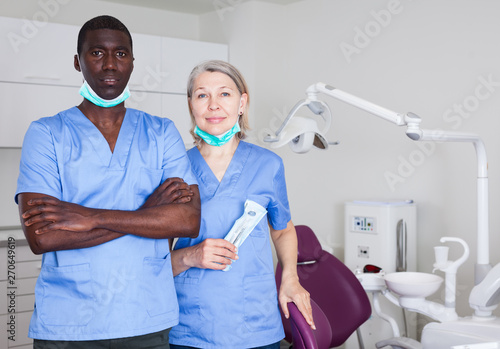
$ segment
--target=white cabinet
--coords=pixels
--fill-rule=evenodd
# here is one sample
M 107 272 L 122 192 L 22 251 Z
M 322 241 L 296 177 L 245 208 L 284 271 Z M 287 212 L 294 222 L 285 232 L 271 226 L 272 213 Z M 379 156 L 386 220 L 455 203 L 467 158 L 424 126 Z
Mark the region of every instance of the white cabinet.
M 164 79 L 166 75 L 162 72 L 161 63 L 162 62 L 161 51 L 162 37 L 140 34 L 131 34 L 133 38 L 134 68 L 132 75 L 129 82 L 129 86 L 131 90 L 148 91 L 154 91 L 159 92 L 160 90 L 162 79 Z
M 191 148 L 193 145 L 193 139 L 189 131 L 191 126 L 191 121 L 188 108 L 187 99 L 187 95 L 162 94 L 162 108 L 163 112 L 161 116 L 166 117 L 172 120 L 180 133 L 187 148 Z
M 181 93 L 186 93 L 187 79 L 190 73 L 195 66 L 202 61 L 211 59 L 228 60 L 228 52 L 227 45 L 170 38 L 162 38 L 162 69 L 164 73 L 168 74 L 167 78 L 163 79 L 162 92 Z
M 149 92 L 142 90 L 137 90 L 131 89 L 131 93 L 130 97 L 126 100 L 125 104 L 127 108 L 131 108 L 141 110 L 148 113 L 152 115 L 161 116 L 162 110 L 162 97 L 160 93 Z
M 35 285 L 41 266 L 41 256 L 33 254 L 24 240 L 18 240 L 13 243 L 6 244 L 6 241 L 2 241 L 0 247 L 0 330 L 2 334 L 0 337 L 0 348 L 28 348 L 32 347 L 32 341 L 28 336 L 29 323 L 33 312 L 35 299 L 34 294 Z
M 152 115 L 168 118 L 172 120 L 182 137 L 187 148 L 191 148 L 193 144 L 193 140 L 190 134 L 191 121 L 188 108 L 187 100 L 187 96 L 183 94 L 155 93 L 131 90 L 131 96 L 126 102 L 126 107 L 142 110 Z
M 80 103 L 82 98 L 78 93 L 79 87 L 74 87 L 4 82 L 0 82 L 0 96 L 2 96 L 2 103 L 0 103 L 0 147 L 21 147 L 24 137 L 26 131 L 31 122 L 45 116 L 51 116 L 62 110 L 67 109 Z
M 82 98 L 78 93 L 83 77 L 73 68 L 73 57 L 76 52 L 77 38 L 80 27 L 45 22 L 41 27 L 30 28 L 29 21 L 14 18 L 0 17 L 0 45 L 3 49 L 0 58 L 0 93 L 2 100 L 0 107 L 0 147 L 21 147 L 25 132 L 31 122 L 45 116 L 50 116 L 80 103 Z M 134 57 L 134 69 L 129 84 L 131 95 L 125 106 L 142 110 L 154 115 L 172 117 L 181 132 L 185 142 L 191 143 L 189 132 L 189 116 L 185 99 L 187 79 L 193 67 L 201 61 L 209 59 L 228 60 L 228 45 L 132 33 Z
M 46 23 L 39 27 L 30 21 L 4 17 L 0 17 L 0 46 L 2 50 L 0 57 L 0 81 L 47 84 L 69 86 L 81 86 L 81 74 L 76 71 L 73 64 L 77 48 L 77 37 L 79 28 L 74 26 L 60 24 Z M 22 101 L 27 99 L 19 99 Z

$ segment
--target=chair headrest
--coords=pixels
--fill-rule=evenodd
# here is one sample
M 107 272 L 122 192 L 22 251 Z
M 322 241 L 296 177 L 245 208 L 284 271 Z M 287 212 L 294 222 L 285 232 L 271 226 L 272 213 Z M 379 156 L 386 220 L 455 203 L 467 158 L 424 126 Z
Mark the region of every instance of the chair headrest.
M 297 233 L 298 245 L 298 263 L 317 261 L 321 256 L 323 254 L 323 250 L 319 241 L 314 233 L 311 228 L 305 225 L 296 225 L 295 228 Z

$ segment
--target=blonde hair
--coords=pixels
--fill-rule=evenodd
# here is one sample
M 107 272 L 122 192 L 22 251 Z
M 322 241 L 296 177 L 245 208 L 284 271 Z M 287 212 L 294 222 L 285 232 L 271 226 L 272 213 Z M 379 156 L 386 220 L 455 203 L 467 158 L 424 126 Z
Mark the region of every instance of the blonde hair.
M 190 133 L 194 139 L 194 143 L 197 145 L 201 142 L 201 138 L 193 132 L 194 131 L 196 124 L 189 101 L 192 96 L 194 87 L 194 83 L 198 76 L 205 72 L 220 72 L 230 77 L 235 84 L 240 94 L 247 94 L 247 102 L 244 111 L 239 117 L 238 122 L 241 130 L 235 136 L 239 139 L 244 139 L 246 136 L 246 132 L 250 130 L 248 118 L 248 109 L 250 101 L 250 98 L 247 84 L 244 78 L 237 68 L 227 62 L 219 60 L 209 60 L 201 63 L 194 67 L 189 76 L 188 81 L 187 90 L 188 106 L 191 119 L 191 126 Z

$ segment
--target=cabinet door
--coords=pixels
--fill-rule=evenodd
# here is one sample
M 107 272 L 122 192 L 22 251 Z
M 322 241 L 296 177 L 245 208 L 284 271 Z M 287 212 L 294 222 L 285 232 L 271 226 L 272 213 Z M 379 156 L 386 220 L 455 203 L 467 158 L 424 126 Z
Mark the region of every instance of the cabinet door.
M 0 283 L 0 289 L 2 292 L 6 289 L 7 283 L 6 283 L 8 271 L 7 273 L 7 247 L 0 247 L 0 281 L 5 281 L 5 283 L 2 287 Z M 0 314 L 4 313 L 0 309 Z M 0 303 L 0 306 L 2 306 L 2 303 Z M 7 308 L 2 309 L 3 310 Z
M 189 131 L 191 126 L 191 121 L 188 108 L 186 95 L 174 94 L 162 94 L 162 117 L 165 117 L 171 119 L 180 133 L 182 137 L 187 149 L 192 148 L 193 144 L 193 139 Z
M 0 290 L 2 290 L 2 295 L 0 298 L 0 329 L 2 333 L 6 333 L 6 335 L 0 335 L 0 348 L 17 347 L 24 346 L 31 347 L 32 341 L 28 336 L 28 329 L 33 310 L 34 300 L 34 290 L 36 279 L 40 270 L 41 256 L 36 256 L 32 254 L 27 245 L 22 245 L 16 244 L 15 253 L 15 279 L 13 284 L 9 281 L 0 281 Z M 0 247 L 0 258 L 5 261 L 7 260 L 7 247 Z M 14 336 L 11 340 L 8 336 Z M 13 314 L 14 318 L 10 318 Z
M 0 348 L 8 348 L 9 343 L 8 336 L 11 335 L 7 332 L 8 326 L 7 324 L 8 320 L 8 315 L 0 315 L 0 333 L 3 335 L 0 335 Z
M 0 94 L 4 102 L 0 104 L 0 147 L 21 147 L 24 137 L 26 131 L 31 122 L 45 116 L 51 116 L 63 110 L 67 109 L 80 103 L 82 99 L 78 92 L 80 88 L 74 87 L 66 87 L 46 85 L 37 85 L 17 83 L 0 83 Z
M 16 313 L 4 314 L 0 315 L 0 330 L 2 334 L 0 337 L 0 348 L 25 348 L 19 346 L 25 346 L 32 347 L 32 339 L 28 338 L 29 325 L 33 311 L 33 302 L 31 305 L 31 310 L 27 311 L 16 311 Z M 10 318 L 12 314 L 15 318 Z M 16 303 L 18 300 L 16 297 Z
M 162 80 L 167 78 L 167 74 L 161 71 L 161 46 L 162 42 L 161 37 L 141 34 L 132 34 L 133 39 L 134 69 L 129 82 L 129 86 L 131 90 L 159 92 L 161 90 Z
M 0 315 L 8 315 L 10 309 L 13 314 L 24 312 L 28 312 L 32 313 L 34 308 L 35 299 L 34 292 L 34 286 L 36 282 L 36 278 L 31 278 L 27 279 L 30 283 L 30 288 L 33 284 L 32 294 L 22 294 L 31 291 L 24 288 L 25 281 L 17 283 L 17 288 L 8 288 L 8 283 L 5 281 L 0 282 L 0 289 L 2 290 L 2 294 L 0 297 L 0 304 L 2 307 L 0 310 Z M 9 299 L 8 295 L 10 291 L 15 292 L 15 297 Z
M 162 71 L 168 74 L 167 78 L 163 80 L 162 91 L 174 93 L 186 93 L 187 79 L 192 69 L 203 60 L 216 59 L 228 61 L 228 45 L 171 38 L 162 38 Z
M 1 293 L 0 300 L 0 315 L 8 314 L 8 287 L 8 282 L 6 281 L 0 281 L 0 289 Z
M 16 331 L 15 342 L 9 340 L 9 348 L 16 348 L 20 345 L 32 345 L 33 341 L 32 339 L 28 337 L 29 326 L 32 315 L 32 311 L 28 312 L 16 313 Z
M 147 92 L 143 90 L 133 90 L 132 88 L 130 97 L 126 100 L 125 104 L 127 108 L 131 108 L 140 110 L 155 116 L 160 116 L 162 109 L 162 99 L 161 94 L 157 93 Z
M 39 23 L 25 19 L 20 19 L 4 17 L 0 17 L 0 46 L 2 50 L 0 57 L 0 65 L 2 69 L 1 80 L 4 81 L 76 86 L 80 86 L 82 82 L 82 74 L 76 71 L 73 64 L 75 55 L 77 51 L 77 39 L 79 28 L 75 26 L 51 23 Z

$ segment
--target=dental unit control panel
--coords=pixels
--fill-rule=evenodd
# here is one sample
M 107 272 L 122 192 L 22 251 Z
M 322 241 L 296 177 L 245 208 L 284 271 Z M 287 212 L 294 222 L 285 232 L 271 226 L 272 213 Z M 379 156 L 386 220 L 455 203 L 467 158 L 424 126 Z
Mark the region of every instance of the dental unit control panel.
M 359 232 L 375 233 L 375 218 L 371 217 L 367 217 L 353 216 L 352 219 L 352 231 Z

